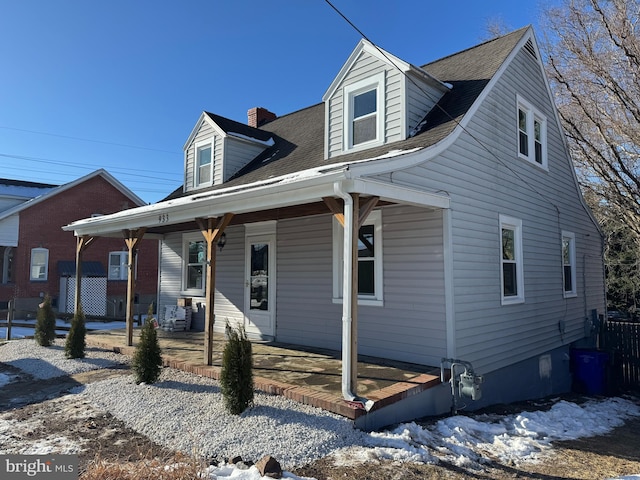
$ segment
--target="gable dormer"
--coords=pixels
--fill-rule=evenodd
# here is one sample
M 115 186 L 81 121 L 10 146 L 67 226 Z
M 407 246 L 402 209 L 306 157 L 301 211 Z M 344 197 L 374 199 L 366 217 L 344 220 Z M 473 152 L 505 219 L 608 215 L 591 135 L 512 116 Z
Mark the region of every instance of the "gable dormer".
M 406 139 L 449 88 L 423 70 L 403 61 L 363 39 L 359 43 L 345 63 L 323 97 L 325 105 L 325 157 L 328 158 Z
M 183 148 L 185 169 L 184 178 L 184 192 L 196 191 L 205 188 L 219 185 L 225 182 L 257 156 L 274 143 L 270 133 L 208 112 L 203 112 L 200 117 Z M 276 118 L 274 114 L 260 108 L 264 118 L 264 112 L 268 113 L 267 120 L 272 120 Z M 249 113 L 249 122 L 252 118 L 251 112 L 258 109 L 251 109 Z

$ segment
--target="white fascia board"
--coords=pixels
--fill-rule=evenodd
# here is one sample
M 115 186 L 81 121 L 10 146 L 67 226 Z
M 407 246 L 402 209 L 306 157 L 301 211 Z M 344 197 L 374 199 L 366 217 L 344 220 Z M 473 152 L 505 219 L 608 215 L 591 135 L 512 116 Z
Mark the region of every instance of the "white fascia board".
M 74 231 L 76 235 L 111 236 L 120 236 L 122 230 L 184 223 L 200 217 L 206 218 L 219 216 L 228 213 L 240 214 L 315 202 L 327 196 L 335 196 L 334 182 L 343 182 L 349 192 L 378 196 L 385 200 L 424 207 L 449 208 L 449 199 L 442 195 L 368 179 L 355 178 L 344 165 L 333 168 L 328 167 L 321 171 L 293 178 L 286 177 L 254 185 L 199 193 L 177 199 L 132 209 L 108 215 L 80 220 L 63 227 L 64 231 Z
M 293 181 L 282 180 L 274 184 L 267 184 L 244 189 L 240 188 L 227 192 L 223 190 L 199 193 L 177 199 L 137 208 L 104 216 L 80 220 L 63 227 L 64 231 L 74 231 L 76 235 L 108 236 L 124 229 L 151 227 L 188 222 L 200 217 L 206 218 L 218 216 L 228 213 L 240 214 L 319 201 L 324 196 L 334 195 L 333 183 L 345 178 L 344 169 L 331 173 L 326 173 Z
M 345 191 L 352 193 L 358 193 L 368 195 L 377 196 L 384 200 L 407 205 L 411 205 L 424 208 L 425 207 L 448 209 L 450 206 L 450 198 L 444 195 L 380 181 L 376 180 L 361 178 L 357 178 L 345 182 Z
M 421 78 L 428 83 L 434 86 L 444 93 L 448 92 L 453 88 L 451 84 L 447 84 L 441 81 L 427 72 L 421 68 L 413 65 L 411 65 L 411 69 L 407 72 Z
M 274 146 L 275 142 L 271 136 L 268 140 L 260 140 L 256 138 L 233 132 L 228 132 L 228 136 L 233 138 L 251 143 L 260 145 L 266 147 L 264 148 Z
M 219 127 L 206 113 L 207 112 L 202 112 L 198 120 L 192 130 L 188 138 L 183 147 L 183 150 L 186 152 L 197 135 L 200 129 L 202 122 L 206 122 L 210 125 L 212 129 L 222 137 L 226 137 L 227 136 L 226 132 Z

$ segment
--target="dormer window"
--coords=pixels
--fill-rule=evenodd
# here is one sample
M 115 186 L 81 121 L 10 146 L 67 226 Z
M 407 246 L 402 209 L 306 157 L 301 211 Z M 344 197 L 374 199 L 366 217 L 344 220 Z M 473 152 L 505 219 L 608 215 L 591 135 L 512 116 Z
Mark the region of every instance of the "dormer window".
M 376 88 L 363 93 L 353 96 L 353 120 L 352 124 L 353 138 L 353 145 L 355 146 L 362 143 L 375 140 L 377 136 L 377 104 L 376 100 L 377 94 Z
M 383 124 L 384 118 L 384 72 L 369 78 L 344 87 L 345 110 L 344 108 L 344 136 L 345 142 L 344 149 L 349 150 L 367 147 L 383 142 L 384 130 Z
M 207 141 L 206 143 L 196 144 L 196 186 L 204 186 L 212 184 L 212 176 L 213 172 L 212 163 L 213 165 L 212 156 L 213 150 L 211 141 Z

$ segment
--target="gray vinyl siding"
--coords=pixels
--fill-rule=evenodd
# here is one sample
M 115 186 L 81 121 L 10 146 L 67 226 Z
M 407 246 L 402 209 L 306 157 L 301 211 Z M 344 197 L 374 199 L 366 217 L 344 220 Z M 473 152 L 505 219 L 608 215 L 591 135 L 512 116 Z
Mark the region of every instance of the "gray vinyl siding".
M 442 212 L 409 207 L 392 207 L 383 209 L 382 216 L 384 291 L 384 306 L 359 306 L 358 341 L 360 354 L 437 366 L 446 351 L 446 338 L 443 248 Z M 342 304 L 332 302 L 333 225 L 332 216 L 327 215 L 280 221 L 277 230 L 278 248 L 277 337 L 279 341 L 339 350 L 341 346 L 342 326 Z
M 327 102 L 328 113 L 327 144 L 328 148 L 327 157 L 333 157 L 343 153 L 343 122 L 345 106 L 343 88 L 349 85 L 373 76 L 381 72 L 385 72 L 385 104 L 386 114 L 385 118 L 384 141 L 389 142 L 397 141 L 406 138 L 406 126 L 404 125 L 405 113 L 404 103 L 405 99 L 405 81 L 403 75 L 391 66 L 368 54 L 363 52 L 354 64 L 351 69 L 333 95 Z
M 163 319 L 164 311 L 164 307 L 168 305 L 176 305 L 177 299 L 181 297 L 182 273 L 182 233 L 166 235 L 160 243 L 160 262 L 159 269 L 160 273 L 159 277 L 158 314 L 161 320 Z
M 220 173 L 222 182 L 226 181 L 238 171 L 261 153 L 265 148 L 264 146 L 248 143 L 250 142 L 235 139 L 227 136 L 225 146 L 225 155 L 223 169 Z
M 226 229 L 227 241 L 224 249 L 216 254 L 216 262 L 217 266 L 216 273 L 215 317 L 214 330 L 223 333 L 226 323 L 244 325 L 244 295 L 245 273 L 245 241 L 244 226 L 231 226 Z
M 227 243 L 223 251 L 217 253 L 215 312 L 214 330 L 222 332 L 226 322 L 243 324 L 244 318 L 243 313 L 244 291 L 244 226 L 234 226 L 227 229 Z M 176 304 L 177 299 L 186 296 L 192 299 L 193 312 L 192 325 L 192 330 L 204 330 L 204 297 L 187 295 L 182 290 L 183 266 L 183 233 L 178 233 L 165 236 L 161 244 L 159 297 L 158 302 L 160 319 L 164 313 L 164 306 Z
M 384 208 L 382 212 L 383 232 L 384 307 L 364 306 L 359 307 L 359 331 L 358 340 L 360 353 L 416 363 L 437 366 L 446 354 L 446 335 L 442 211 L 432 211 L 406 206 Z
M 325 348 L 340 349 L 342 332 L 341 321 L 342 311 L 341 306 L 332 303 L 332 217 L 328 215 L 278 221 L 277 227 L 277 302 L 276 337 L 278 341 Z
M 591 309 L 604 310 L 602 264 L 600 260 L 601 238 L 598 230 L 581 202 L 571 163 L 566 154 L 561 131 L 557 128 L 552 105 L 539 69 L 528 54 L 520 52 L 499 80 L 456 142 L 441 156 L 423 165 L 392 174 L 395 181 L 447 192 L 451 197 L 453 306 L 455 357 L 472 362 L 479 372 L 489 372 L 532 357 L 581 339 L 584 335 L 585 318 Z M 525 303 L 501 306 L 499 214 L 522 220 L 524 284 Z M 517 93 L 547 117 L 548 172 L 519 158 L 517 152 Z M 565 299 L 563 295 L 561 249 L 561 230 L 573 232 L 576 236 L 577 297 Z
M 414 76 L 406 80 L 407 102 L 406 100 L 407 109 L 407 135 L 418 125 L 437 102 L 442 97 L 443 93 L 422 81 Z

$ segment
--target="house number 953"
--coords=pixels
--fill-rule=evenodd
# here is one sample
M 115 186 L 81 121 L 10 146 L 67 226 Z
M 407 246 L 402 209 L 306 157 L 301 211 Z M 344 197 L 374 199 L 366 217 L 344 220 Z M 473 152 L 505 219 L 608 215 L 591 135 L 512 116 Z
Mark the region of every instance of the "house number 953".
M 169 215 L 167 214 L 160 214 L 159 213 L 158 218 L 159 223 L 167 223 L 169 220 Z

